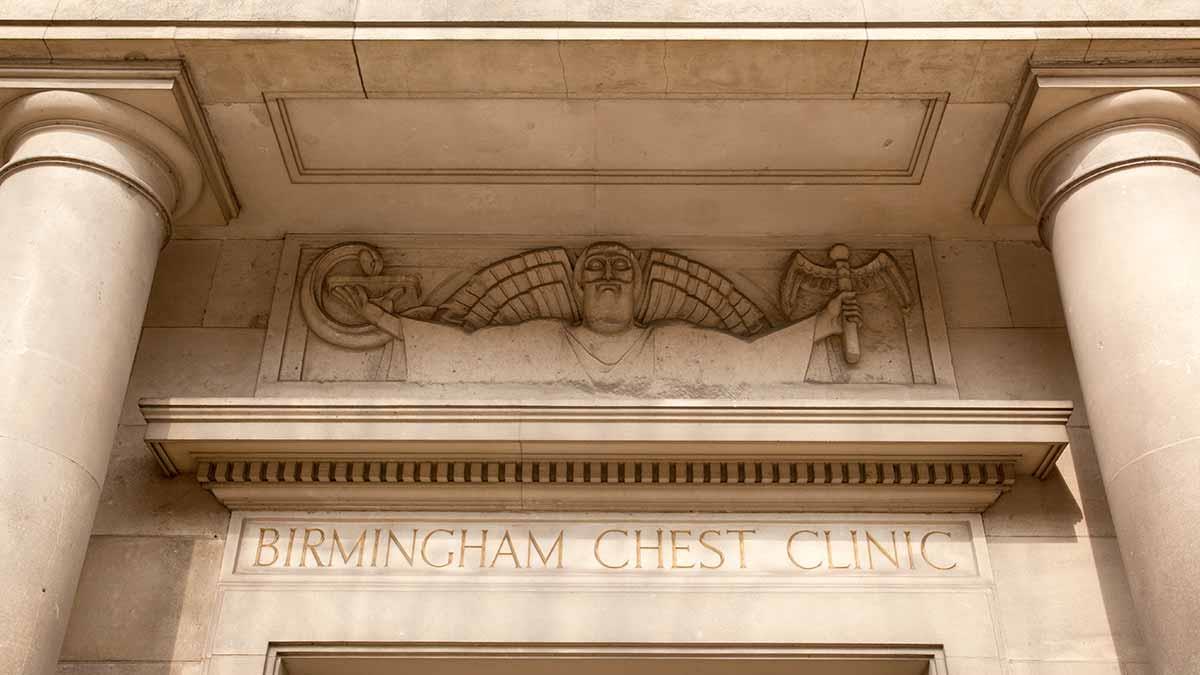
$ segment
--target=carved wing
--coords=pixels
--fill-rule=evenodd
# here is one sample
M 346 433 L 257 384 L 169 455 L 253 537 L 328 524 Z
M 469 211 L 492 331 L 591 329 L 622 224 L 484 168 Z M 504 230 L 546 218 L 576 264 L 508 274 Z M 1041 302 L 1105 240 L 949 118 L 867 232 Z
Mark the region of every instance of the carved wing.
M 867 292 L 885 289 L 891 292 L 902 308 L 906 310 L 914 304 L 914 296 L 902 271 L 895 259 L 888 252 L 882 251 L 872 261 L 853 270 L 855 291 Z
M 638 314 L 638 322 L 642 325 L 671 320 L 683 321 L 707 328 L 722 330 L 743 338 L 753 336 L 769 327 L 763 312 L 747 298 L 725 277 L 711 268 L 682 256 L 664 250 L 652 250 L 646 265 L 644 288 Z
M 548 248 L 531 251 L 499 261 L 481 270 L 438 307 L 434 320 L 460 326 L 469 332 L 488 326 L 517 324 L 536 319 L 558 319 L 576 324 L 581 318 L 572 284 L 571 263 L 565 248 Z
M 824 298 L 838 292 L 838 276 L 836 268 L 823 266 L 813 262 L 796 250 L 780 283 L 780 302 L 785 316 L 792 316 L 801 291 L 812 292 Z

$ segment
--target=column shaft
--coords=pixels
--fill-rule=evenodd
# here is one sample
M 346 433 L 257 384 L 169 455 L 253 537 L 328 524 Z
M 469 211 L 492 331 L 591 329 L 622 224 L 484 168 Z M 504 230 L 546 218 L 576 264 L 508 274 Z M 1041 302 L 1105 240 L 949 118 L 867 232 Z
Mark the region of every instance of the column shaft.
M 0 586 L 6 594 L 0 606 L 0 672 L 31 675 L 55 672 L 122 405 L 158 255 L 166 236 L 168 211 L 178 203 L 182 176 L 161 153 L 113 123 L 166 138 L 176 156 L 186 155 L 186 144 L 150 116 L 117 102 L 75 92 L 50 91 L 29 95 L 0 109 L 0 141 L 6 153 L 0 175 L 0 539 Z
M 1200 577 L 1194 565 L 1200 557 L 1200 482 L 1200 289 L 1200 174 L 1186 167 L 1150 164 L 1122 169 L 1094 179 L 1067 195 L 1053 214 L 1052 246 L 1068 327 L 1109 500 L 1133 594 L 1147 641 L 1160 673 L 1200 673 L 1200 646 L 1195 639 L 1200 620 Z

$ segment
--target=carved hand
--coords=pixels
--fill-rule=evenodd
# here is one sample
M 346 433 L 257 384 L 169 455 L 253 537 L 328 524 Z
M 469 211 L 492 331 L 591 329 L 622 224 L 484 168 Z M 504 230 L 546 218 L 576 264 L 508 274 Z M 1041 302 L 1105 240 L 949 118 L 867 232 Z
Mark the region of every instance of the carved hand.
M 856 297 L 856 293 L 852 291 L 844 291 L 833 297 L 823 310 L 818 314 L 814 329 L 814 342 L 835 335 L 843 334 L 845 321 L 861 326 L 862 320 L 862 313 Z
M 348 286 L 340 286 L 331 290 L 331 294 L 350 308 L 364 319 L 373 324 L 378 324 L 382 316 L 385 312 L 370 300 L 366 289 L 361 286 L 350 285 Z

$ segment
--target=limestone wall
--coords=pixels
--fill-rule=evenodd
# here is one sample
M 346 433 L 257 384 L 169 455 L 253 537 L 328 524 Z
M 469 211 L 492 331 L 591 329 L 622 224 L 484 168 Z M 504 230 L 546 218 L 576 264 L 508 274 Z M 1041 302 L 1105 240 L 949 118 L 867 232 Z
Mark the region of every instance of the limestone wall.
M 214 607 L 214 589 L 230 515 L 187 476 L 166 480 L 141 440 L 144 430 L 136 401 L 151 396 L 254 396 L 282 241 L 173 240 L 163 253 L 61 661 L 63 673 L 199 674 Z M 1048 480 L 1023 479 L 983 517 L 995 578 L 993 609 L 999 629 L 994 637 L 1005 664 L 952 662 L 951 673 L 1012 673 L 1016 675 L 1092 675 L 1147 672 L 1145 650 L 1134 621 L 1129 592 L 1092 449 L 1086 413 L 1080 408 L 1071 424 L 1072 444 Z M 1082 408 L 1048 252 L 1026 242 L 934 241 L 933 249 L 960 398 L 969 399 L 1074 399 Z

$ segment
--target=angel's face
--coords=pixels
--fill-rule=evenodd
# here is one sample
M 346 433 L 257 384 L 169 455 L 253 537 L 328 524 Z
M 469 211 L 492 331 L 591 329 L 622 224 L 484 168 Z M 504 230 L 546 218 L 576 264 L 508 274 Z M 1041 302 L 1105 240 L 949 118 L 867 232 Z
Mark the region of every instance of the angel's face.
M 582 292 L 582 308 L 584 323 L 594 331 L 607 334 L 619 333 L 631 327 L 634 321 L 635 301 L 636 262 L 629 250 L 613 245 L 591 247 L 579 261 L 580 269 L 578 278 Z

